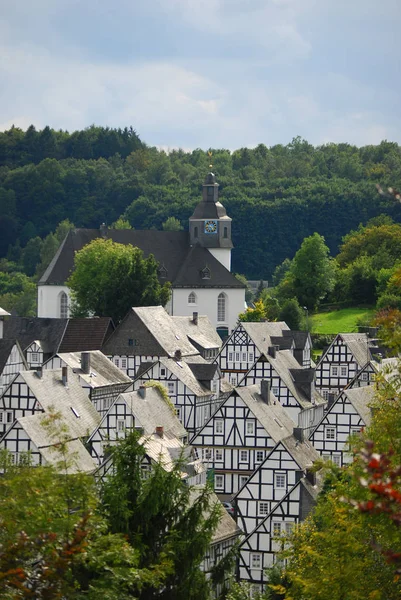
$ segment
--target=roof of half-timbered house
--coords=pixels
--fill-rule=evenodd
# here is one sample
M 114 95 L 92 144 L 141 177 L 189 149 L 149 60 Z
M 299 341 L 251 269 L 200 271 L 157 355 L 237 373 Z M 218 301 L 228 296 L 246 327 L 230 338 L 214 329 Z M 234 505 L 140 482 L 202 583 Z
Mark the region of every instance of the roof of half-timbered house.
M 61 342 L 57 352 L 61 353 L 100 350 L 115 328 L 110 317 L 94 317 L 92 318 L 77 318 L 69 319 Z
M 58 357 L 92 388 L 96 388 L 118 384 L 127 384 L 127 388 L 132 381 L 124 372 L 117 367 L 99 350 L 85 352 L 89 357 L 89 368 L 87 373 L 82 367 L 82 352 L 58 353 Z
M 183 479 L 205 472 L 205 466 L 202 460 L 197 459 L 191 446 L 184 445 L 180 440 L 173 436 L 163 435 L 160 436 L 157 432 L 150 435 L 142 436 L 139 441 L 141 445 L 145 448 L 147 456 L 154 462 L 159 462 L 166 471 L 171 471 L 177 463 L 180 463 L 181 476 Z
M 218 497 L 214 492 L 210 492 L 210 509 L 204 514 L 206 519 L 209 515 L 211 509 L 216 505 L 220 507 L 220 518 L 212 537 L 211 544 L 212 545 L 216 544 L 231 538 L 240 536 L 243 532 L 236 522 L 223 507 Z M 192 486 L 190 497 L 193 503 L 197 499 L 204 489 L 203 486 Z
M 171 317 L 176 327 L 181 330 L 182 334 L 187 336 L 190 342 L 194 344 L 197 347 L 204 349 L 213 349 L 220 348 L 223 342 L 207 316 L 200 315 L 195 318 L 188 316 L 173 316 Z
M 246 332 L 261 353 L 267 352 L 270 346 L 274 345 L 271 339 L 271 337 L 281 338 L 283 335 L 283 331 L 289 329 L 285 322 L 243 322 L 239 324 Z
M 49 411 L 50 407 L 54 407 L 54 410 L 61 415 L 68 425 L 73 435 L 78 437 L 90 435 L 98 425 L 100 421 L 100 416 L 93 405 L 84 389 L 81 386 L 71 370 L 67 368 L 67 380 L 65 385 L 62 376 L 62 369 L 47 370 L 43 370 L 41 374 L 35 371 L 22 371 L 20 375 L 36 398 L 45 412 Z
M 369 386 L 350 388 L 346 388 L 343 392 L 344 394 L 349 400 L 366 425 L 370 425 L 372 413 L 370 406 L 374 398 L 376 391 L 374 384 Z
M 212 380 L 217 369 L 217 365 L 211 364 L 206 362 L 190 364 L 184 361 L 178 361 L 174 359 L 165 357 L 161 357 L 159 361 L 151 362 L 142 362 L 137 373 L 136 380 L 141 379 L 145 373 L 151 369 L 158 362 L 166 368 L 182 382 L 191 392 L 197 396 L 210 396 L 214 394 L 211 390 L 201 383 L 201 381 Z M 196 374 L 204 375 L 205 379 L 199 380 Z
M 300 442 L 293 434 L 280 442 L 272 452 L 274 452 L 281 443 L 301 469 L 306 469 L 311 466 L 314 462 L 320 458 L 320 455 L 310 442 L 306 440 Z
M 65 420 L 64 416 L 58 421 L 55 424 L 54 430 L 43 424 L 45 417 L 42 413 L 18 418 L 13 427 L 21 426 L 47 463 L 71 474 L 78 472 L 85 472 L 89 473 L 95 470 L 96 464 L 79 438 L 74 436 L 72 430 L 70 438 L 68 432 L 70 423 Z M 61 431 L 61 426 L 66 426 L 68 431 Z M 63 452 L 60 454 L 60 444 L 63 443 Z M 58 427 L 60 431 L 56 431 Z
M 373 339 L 369 338 L 368 334 L 364 333 L 338 333 L 330 345 L 322 355 L 318 363 L 317 367 L 319 367 L 333 347 L 341 343 L 345 344 L 354 358 L 359 367 L 362 368 L 370 360 L 372 360 L 372 350 L 376 350 L 378 349 Z
M 19 353 L 21 361 L 24 366 L 24 368 L 29 369 L 20 346 L 16 339 L 0 339 L 0 374 L 1 374 L 9 358 L 14 346 L 16 346 Z
M 109 338 L 102 349 L 105 354 L 112 355 L 168 356 L 173 357 L 178 350 L 183 357 L 198 354 L 198 350 L 189 342 L 187 335 L 183 334 L 162 306 L 154 306 L 152 307 L 133 307 Z

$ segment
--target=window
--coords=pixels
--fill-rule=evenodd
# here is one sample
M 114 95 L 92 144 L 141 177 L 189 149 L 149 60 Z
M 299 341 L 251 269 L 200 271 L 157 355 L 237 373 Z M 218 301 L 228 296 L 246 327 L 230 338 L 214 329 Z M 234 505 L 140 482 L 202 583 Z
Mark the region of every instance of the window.
M 249 352 L 249 362 L 253 362 L 254 360 L 254 354 L 253 352 Z
M 166 374 L 166 370 L 165 368 L 161 368 L 160 370 L 160 374 L 161 376 L 165 376 Z
M 224 488 L 224 475 L 218 474 L 216 474 L 215 477 L 215 489 L 218 490 L 223 490 Z
M 150 465 L 142 464 L 141 467 L 141 473 L 142 479 L 148 479 L 150 475 L 151 469 Z
M 281 529 L 282 523 L 280 522 L 273 522 L 273 537 L 277 537 L 281 535 Z
M 104 398 L 103 401 L 103 410 L 108 410 L 110 408 L 111 404 L 111 399 L 109 398 Z
M 212 450 L 209 448 L 204 448 L 203 451 L 203 460 L 207 460 L 208 461 L 212 459 Z
M 121 418 L 118 418 L 117 421 L 117 432 L 119 433 L 123 433 L 125 430 L 125 419 Z
M 328 401 L 329 390 L 325 389 L 326 390 L 322 390 L 322 395 L 324 400 L 327 401 Z
M 68 318 L 68 298 L 66 293 L 65 292 L 61 292 L 59 296 L 59 306 L 60 318 Z
M 246 352 L 242 352 L 242 360 L 243 362 L 247 362 L 248 359 L 247 354 Z
M 284 473 L 276 473 L 275 476 L 275 487 L 281 489 L 285 489 L 286 487 L 286 474 Z
M 38 363 L 39 361 L 39 354 L 37 353 L 32 353 L 32 357 L 31 361 L 34 363 Z
M 235 374 L 229 374 L 229 382 L 233 385 L 237 385 L 237 375 Z
M 220 293 L 218 297 L 217 308 L 217 320 L 218 322 L 222 322 L 226 321 L 226 294 L 222 292 L 223 293 Z
M 4 423 L 3 422 L 3 418 L 4 412 L 2 411 L 0 411 L 0 424 Z
M 160 278 L 166 278 L 168 272 L 165 266 L 163 264 L 158 270 Z
M 354 435 L 359 434 L 361 431 L 361 427 L 352 427 L 351 430 L 351 434 Z
M 193 292 L 191 292 L 188 297 L 188 304 L 196 304 L 196 294 Z
M 346 366 L 341 366 L 340 369 L 340 373 L 341 377 L 347 377 L 348 375 L 348 367 Z
M 325 439 L 328 440 L 336 440 L 336 431 L 335 427 L 329 426 L 325 426 Z
M 216 419 L 214 425 L 214 429 L 216 434 L 222 434 L 223 432 L 223 420 L 221 419 Z
M 6 422 L 8 423 L 12 423 L 13 421 L 13 411 L 7 411 L 6 414 Z
M 248 450 L 241 450 L 240 453 L 240 461 L 243 462 L 248 462 L 249 456 Z
M 215 460 L 218 461 L 222 461 L 223 459 L 223 451 L 220 449 L 216 449 L 215 452 Z
M 224 227 L 224 232 L 223 236 L 224 238 L 228 238 L 228 228 L 226 227 Z
M 212 379 L 211 386 L 211 390 L 214 394 L 215 393 L 217 392 L 217 381 L 213 380 Z
M 126 369 L 127 367 L 127 360 L 126 358 L 122 358 L 121 361 L 121 367 L 122 369 Z
M 252 553 L 251 556 L 251 565 L 250 565 L 252 569 L 261 569 L 262 567 L 262 557 L 260 553 Z
M 265 455 L 264 451 L 257 451 L 256 454 L 256 462 L 262 462 L 264 459 Z
M 244 486 L 247 482 L 249 478 L 250 477 L 241 475 L 239 477 L 239 485 L 240 487 Z
M 332 460 L 335 465 L 340 467 L 341 465 L 341 456 L 338 454 L 333 454 L 332 456 Z
M 285 526 L 286 535 L 291 535 L 293 533 L 294 525 L 296 523 L 292 522 L 287 522 L 286 521 Z
M 235 361 L 238 362 L 240 361 L 240 352 L 236 352 L 235 355 Z
M 181 407 L 176 407 L 175 411 L 176 415 L 179 420 L 181 419 Z
M 175 391 L 175 383 L 171 381 L 169 381 L 167 385 L 168 385 L 168 394 L 169 396 L 174 395 Z
M 246 421 L 246 434 L 249 435 L 254 435 L 255 431 L 255 425 L 253 421 Z
M 114 363 L 116 367 L 119 367 L 120 365 L 120 359 L 117 357 L 114 358 Z
M 274 386 L 273 388 L 272 386 L 272 391 L 273 395 L 277 397 L 278 395 L 279 397 L 279 388 L 278 386 Z
M 332 365 L 331 368 L 331 374 L 333 377 L 337 377 L 338 375 L 338 366 L 336 366 Z
M 229 352 L 228 355 L 228 360 L 229 362 L 233 362 L 233 352 Z
M 211 273 L 209 268 L 207 267 L 205 267 L 205 268 L 201 270 L 201 278 L 204 279 L 210 279 L 211 277 Z
M 361 380 L 364 381 L 368 381 L 369 379 L 369 373 L 367 372 L 362 372 L 361 375 Z
M 270 503 L 265 501 L 259 501 L 258 506 L 258 512 L 260 516 L 264 516 L 268 514 L 269 514 L 270 507 Z

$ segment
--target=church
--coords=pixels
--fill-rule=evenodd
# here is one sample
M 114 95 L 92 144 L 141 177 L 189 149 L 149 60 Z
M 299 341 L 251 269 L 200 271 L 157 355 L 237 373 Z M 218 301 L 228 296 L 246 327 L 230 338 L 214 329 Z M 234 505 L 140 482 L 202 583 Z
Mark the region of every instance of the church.
M 165 309 L 172 315 L 191 316 L 195 313 L 207 315 L 222 337 L 229 334 L 236 326 L 239 313 L 245 310 L 245 287 L 231 272 L 231 252 L 233 247 L 231 233 L 232 220 L 219 200 L 218 187 L 213 173 L 209 173 L 206 177 L 203 187 L 202 197 L 189 220 L 189 231 L 123 230 L 110 229 L 103 225 L 98 229 L 73 229 L 66 236 L 42 277 L 38 283 L 38 317 L 68 318 L 70 309 L 70 292 L 66 282 L 74 267 L 74 254 L 96 238 L 102 237 L 118 243 L 129 244 L 140 248 L 146 257 L 153 253 L 159 264 L 159 279 L 162 284 L 166 281 L 172 282 L 171 297 Z

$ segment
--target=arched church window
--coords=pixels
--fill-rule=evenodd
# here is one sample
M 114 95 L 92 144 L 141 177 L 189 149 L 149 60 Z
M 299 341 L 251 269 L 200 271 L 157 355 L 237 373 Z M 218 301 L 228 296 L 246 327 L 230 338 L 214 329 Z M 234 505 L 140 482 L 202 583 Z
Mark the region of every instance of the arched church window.
M 194 237 L 197 238 L 198 236 L 198 227 L 194 227 Z
M 188 297 L 188 304 L 196 304 L 197 298 L 196 299 L 196 294 L 193 292 L 191 292 Z
M 224 227 L 224 231 L 223 236 L 224 238 L 228 238 L 228 228 L 226 227 Z
M 59 296 L 59 308 L 60 318 L 68 318 L 68 297 L 66 293 L 65 292 L 61 292 Z
M 226 294 L 222 292 L 223 293 L 220 293 L 218 297 L 217 308 L 217 320 L 218 322 L 222 322 L 226 321 L 226 310 L 227 298 Z

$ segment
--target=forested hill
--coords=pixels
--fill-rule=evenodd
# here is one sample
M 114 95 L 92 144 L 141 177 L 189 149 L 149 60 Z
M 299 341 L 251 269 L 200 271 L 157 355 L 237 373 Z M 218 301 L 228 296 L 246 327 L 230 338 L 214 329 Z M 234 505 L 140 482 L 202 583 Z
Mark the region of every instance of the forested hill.
M 304 238 L 316 231 L 324 236 L 332 253 L 336 254 L 343 235 L 380 213 L 390 214 L 396 222 L 401 222 L 401 204 L 389 196 L 378 194 L 376 186 L 401 188 L 401 150 L 399 144 L 388 142 L 360 148 L 346 144 L 332 144 L 316 147 L 297 137 L 288 146 L 278 145 L 269 148 L 262 144 L 253 149 L 244 148 L 231 152 L 224 149 L 213 149 L 211 159 L 206 151 L 197 149 L 190 153 L 179 150 L 166 153 L 145 145 L 131 127 L 123 130 L 95 127 L 70 134 L 48 128 L 38 131 L 32 126 L 25 132 L 15 127 L 0 134 L 0 258 L 7 254 L 10 245 L 25 246 L 30 239 L 38 235 L 43 237 L 55 229 L 59 222 L 67 218 L 78 227 L 98 227 L 103 222 L 110 224 L 122 216 L 138 229 L 159 228 L 169 216 L 177 217 L 186 230 L 189 217 L 200 198 L 201 188 L 211 160 L 220 186 L 220 198 L 233 220 L 233 270 L 252 278 L 269 278 L 274 268 L 287 257 L 292 258 Z

